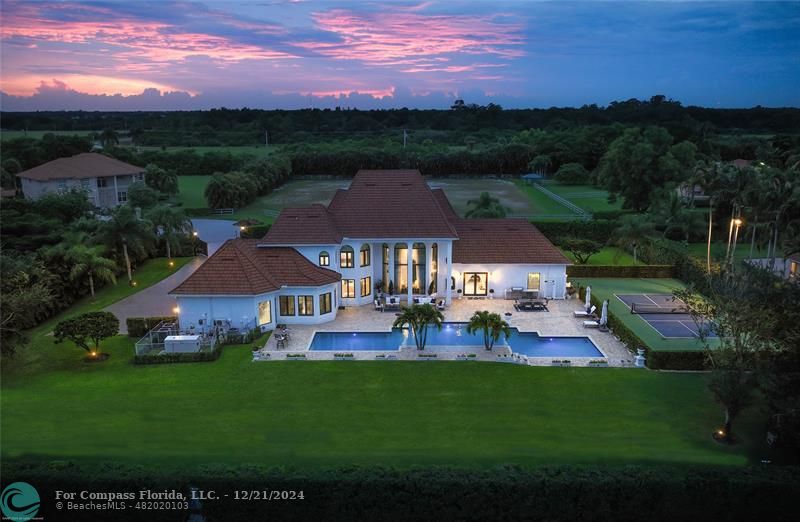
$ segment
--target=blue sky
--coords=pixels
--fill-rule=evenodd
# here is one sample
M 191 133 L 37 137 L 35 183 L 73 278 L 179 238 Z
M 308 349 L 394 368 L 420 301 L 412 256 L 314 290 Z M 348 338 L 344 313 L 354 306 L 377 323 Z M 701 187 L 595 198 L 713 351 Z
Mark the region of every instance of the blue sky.
M 717 107 L 800 106 L 800 2 L 541 2 L 427 1 L 364 2 L 263 0 L 244 2 L 145 1 L 33 2 L 3 0 L 1 103 L 4 110 L 102 109 L 106 110 L 194 109 L 224 106 L 270 108 L 331 107 L 387 108 L 394 107 L 445 108 L 457 97 L 476 103 L 494 102 L 510 108 L 584 105 L 662 94 L 689 104 Z

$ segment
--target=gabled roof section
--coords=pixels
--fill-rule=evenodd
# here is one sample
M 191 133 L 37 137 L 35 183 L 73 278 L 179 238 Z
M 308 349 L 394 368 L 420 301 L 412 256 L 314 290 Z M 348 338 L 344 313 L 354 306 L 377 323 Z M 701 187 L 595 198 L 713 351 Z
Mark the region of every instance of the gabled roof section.
M 259 239 L 233 239 L 226 242 L 191 275 L 170 293 L 176 295 L 256 295 L 277 290 L 284 286 L 317 286 L 338 282 L 342 277 L 337 272 L 316 266 L 292 248 L 284 247 L 258 247 Z
M 144 167 L 135 166 L 98 153 L 83 153 L 70 157 L 60 158 L 17 174 L 21 178 L 43 181 L 62 179 L 81 179 L 138 174 L 145 171 Z
M 445 193 L 443 189 L 439 188 L 435 189 L 431 189 L 437 202 L 448 220 L 452 224 L 459 220 L 460 218 L 455 211 Z
M 460 240 L 453 242 L 453 263 L 500 264 L 506 263 L 521 264 L 573 264 L 538 229 L 525 219 L 504 218 L 500 219 L 459 219 L 455 224 Z
M 286 208 L 280 213 L 275 222 L 259 243 L 263 245 L 298 245 L 337 244 L 341 242 L 342 237 L 337 229 L 327 208 L 319 203 L 308 207 L 300 207 Z
M 360 170 L 354 178 L 348 190 L 338 191 L 328 208 L 340 233 L 345 237 L 358 238 L 457 238 L 456 232 L 438 203 L 434 194 L 418 170 Z

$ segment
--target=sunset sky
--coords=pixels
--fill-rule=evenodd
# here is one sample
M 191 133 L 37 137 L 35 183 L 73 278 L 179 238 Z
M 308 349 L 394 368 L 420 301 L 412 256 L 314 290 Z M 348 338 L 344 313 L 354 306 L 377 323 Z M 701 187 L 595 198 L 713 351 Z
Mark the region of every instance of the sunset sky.
M 285 0 L 176 2 L 114 1 L 2 1 L 2 110 L 98 109 L 102 110 L 197 109 L 223 106 L 269 108 L 334 107 L 384 108 L 395 107 L 445 108 L 457 97 L 476 103 L 496 102 L 506 107 L 574 106 L 662 94 L 689 104 L 724 107 L 800 106 L 800 2 L 572 2 L 500 1 L 358 2 Z

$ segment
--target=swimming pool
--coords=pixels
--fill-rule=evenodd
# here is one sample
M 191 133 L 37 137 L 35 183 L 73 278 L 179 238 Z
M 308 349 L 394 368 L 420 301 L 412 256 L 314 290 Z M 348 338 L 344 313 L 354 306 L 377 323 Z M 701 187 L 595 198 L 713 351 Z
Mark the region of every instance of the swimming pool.
M 540 336 L 535 333 L 520 333 L 516 328 L 512 328 L 512 334 L 509 340 L 501 339 L 494 346 L 507 346 L 515 353 L 532 357 L 603 357 L 602 353 L 588 337 L 558 337 Z M 315 351 L 339 351 L 343 352 L 362 351 L 398 351 L 402 346 L 415 344 L 407 329 L 394 329 L 389 332 L 316 332 L 309 349 Z M 483 348 L 483 333 L 471 334 L 466 333 L 466 323 L 443 323 L 441 331 L 434 328 L 429 329 L 426 347 L 426 351 L 460 351 L 466 348 Z

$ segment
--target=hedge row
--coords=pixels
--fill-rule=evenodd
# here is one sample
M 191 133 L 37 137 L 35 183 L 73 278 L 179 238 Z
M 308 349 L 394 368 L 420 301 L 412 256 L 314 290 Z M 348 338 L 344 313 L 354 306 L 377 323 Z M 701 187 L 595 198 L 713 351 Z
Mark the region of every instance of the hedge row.
M 613 231 L 618 225 L 617 221 L 609 220 L 592 219 L 587 221 L 551 222 L 540 222 L 532 221 L 532 224 L 538 228 L 551 242 L 558 245 L 561 239 L 568 237 L 591 240 L 604 243 L 613 235 Z
M 627 266 L 605 265 L 571 265 L 567 267 L 567 276 L 571 277 L 632 278 L 670 278 L 674 277 L 674 267 L 671 265 L 645 265 Z
M 800 468 L 792 466 L 696 466 L 692 467 L 654 466 L 571 466 L 525 468 L 509 465 L 488 469 L 421 468 L 406 470 L 379 468 L 357 468 L 299 471 L 261 468 L 256 465 L 234 467 L 212 466 L 171 474 L 167 471 L 111 464 L 82 466 L 66 461 L 29 463 L 12 461 L 4 464 L 4 481 L 26 481 L 36 488 L 42 500 L 38 515 L 47 520 L 61 520 L 64 513 L 56 508 L 55 491 L 103 492 L 176 491 L 188 496 L 191 487 L 216 494 L 217 500 L 204 500 L 192 509 L 208 520 L 501 520 L 612 520 L 619 521 L 726 520 L 793 520 L 800 486 Z M 236 500 L 236 491 L 302 491 L 302 500 Z M 186 520 L 189 510 L 147 510 L 146 520 Z M 133 509 L 114 511 L 114 521 L 143 520 L 143 512 Z M 97 516 L 108 516 L 98 511 Z
M 222 345 L 218 344 L 210 351 L 206 352 L 184 353 L 165 353 L 160 355 L 156 354 L 138 355 L 134 355 L 134 364 L 144 365 L 155 364 L 198 362 L 210 362 L 215 361 L 220 357 L 222 349 Z
M 131 317 L 127 318 L 126 323 L 129 337 L 133 337 L 138 339 L 142 337 L 159 323 L 163 321 L 172 322 L 177 322 L 177 316 L 164 316 L 160 317 L 156 316 L 154 317 Z

